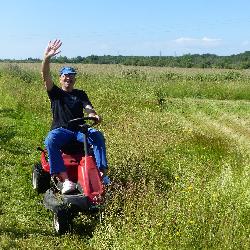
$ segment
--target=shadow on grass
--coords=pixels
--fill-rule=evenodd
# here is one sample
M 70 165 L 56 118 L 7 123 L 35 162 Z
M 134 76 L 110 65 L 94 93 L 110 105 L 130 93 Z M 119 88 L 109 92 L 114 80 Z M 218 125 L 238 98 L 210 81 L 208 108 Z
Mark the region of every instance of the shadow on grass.
M 45 236 L 49 236 L 53 235 L 53 233 L 40 230 L 36 229 L 30 229 L 24 228 L 26 229 L 20 229 L 16 228 L 8 227 L 1 226 L 0 230 L 0 234 L 6 234 L 12 238 L 26 238 L 24 237 L 34 234 L 38 235 L 37 234 Z
M 15 137 L 16 133 L 13 129 L 13 127 L 7 127 L 1 126 L 0 129 L 0 145 L 4 145 L 10 141 L 11 139 Z
M 26 145 L 22 142 L 15 139 L 15 138 L 17 135 L 16 128 L 15 130 L 14 126 L 10 126 L 6 125 L 8 126 L 0 126 L 0 147 L 5 150 L 12 154 L 17 155 L 21 155 L 28 154 Z
M 24 113 L 21 106 L 19 105 L 18 104 L 17 109 L 7 108 L 0 109 L 0 117 L 5 117 L 15 119 L 21 119 L 23 117 Z
M 89 238 L 92 238 L 94 233 L 95 229 L 99 222 L 98 216 L 96 215 L 94 216 L 92 216 L 88 217 L 88 220 L 81 221 L 77 220 L 79 221 L 73 223 L 73 229 L 72 233 L 75 234 Z
M 5 146 L 11 139 L 15 137 L 16 133 L 14 127 L 8 124 L 4 125 L 1 125 L 0 128 L 0 144 L 1 146 Z M 12 109 L 0 109 L 0 117 L 8 117 L 13 118 L 12 116 L 15 111 Z

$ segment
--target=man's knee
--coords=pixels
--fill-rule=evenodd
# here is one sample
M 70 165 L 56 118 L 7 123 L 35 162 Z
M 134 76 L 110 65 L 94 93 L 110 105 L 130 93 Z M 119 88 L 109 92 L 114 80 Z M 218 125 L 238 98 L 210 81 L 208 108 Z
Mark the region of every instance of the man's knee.
M 55 140 L 51 134 L 48 134 L 48 135 L 45 140 L 45 144 L 46 148 L 50 148 L 54 146 Z
M 98 130 L 92 130 L 90 136 L 94 141 L 99 142 L 104 142 L 105 140 L 104 136 L 102 132 Z
M 58 146 L 59 141 L 58 140 L 59 136 L 58 138 L 58 134 L 56 134 L 53 130 L 49 132 L 45 140 L 45 144 L 46 148 L 50 148 Z

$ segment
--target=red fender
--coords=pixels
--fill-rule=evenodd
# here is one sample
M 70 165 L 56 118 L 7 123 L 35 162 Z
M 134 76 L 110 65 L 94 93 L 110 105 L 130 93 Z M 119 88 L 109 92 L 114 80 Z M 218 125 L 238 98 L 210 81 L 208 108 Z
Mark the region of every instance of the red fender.
M 42 151 L 41 156 L 41 161 L 42 167 L 46 172 L 50 172 L 50 167 L 48 162 L 46 158 L 47 158 L 47 153 L 44 149 L 44 151 Z
M 94 157 L 90 155 L 86 155 L 88 156 L 83 157 L 80 163 L 80 165 L 78 169 L 78 180 L 80 183 L 83 189 L 85 195 L 89 198 L 92 203 L 96 204 L 96 205 L 101 203 L 102 201 L 102 196 L 104 192 L 104 189 L 100 174 L 96 166 L 96 163 Z

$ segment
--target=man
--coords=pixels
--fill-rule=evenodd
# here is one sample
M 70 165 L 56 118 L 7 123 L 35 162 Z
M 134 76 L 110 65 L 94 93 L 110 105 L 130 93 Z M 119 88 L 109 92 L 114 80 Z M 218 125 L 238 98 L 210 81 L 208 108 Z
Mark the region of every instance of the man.
M 50 72 L 50 59 L 54 56 L 60 53 L 59 49 L 63 43 L 60 40 L 50 41 L 45 51 L 42 63 L 42 75 L 47 92 L 51 102 L 51 108 L 53 116 L 52 127 L 45 141 L 45 143 L 48 153 L 50 168 L 50 175 L 56 175 L 63 183 L 62 194 L 68 193 L 74 190 L 77 185 L 69 180 L 67 172 L 62 159 L 61 148 L 66 144 L 76 139 L 80 141 L 78 130 L 76 131 L 68 126 L 68 121 L 76 118 L 83 117 L 83 111 L 85 110 L 89 117 L 96 117 L 97 123 L 101 123 L 101 118 L 95 111 L 86 93 L 82 90 L 74 89 L 76 72 L 74 68 L 70 67 L 63 67 L 60 71 L 60 80 L 61 88 L 57 87 L 53 82 Z M 107 165 L 105 141 L 101 132 L 95 129 L 91 128 L 88 131 L 88 143 L 92 144 L 97 165 L 102 175 L 106 175 Z

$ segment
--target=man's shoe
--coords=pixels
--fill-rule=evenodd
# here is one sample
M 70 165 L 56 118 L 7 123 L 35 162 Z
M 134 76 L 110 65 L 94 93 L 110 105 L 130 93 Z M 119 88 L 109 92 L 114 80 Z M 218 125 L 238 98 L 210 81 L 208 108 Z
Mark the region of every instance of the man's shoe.
M 66 179 L 63 183 L 63 187 L 61 193 L 63 194 L 67 194 L 75 190 L 76 188 L 76 184 L 74 182 L 67 180 Z

